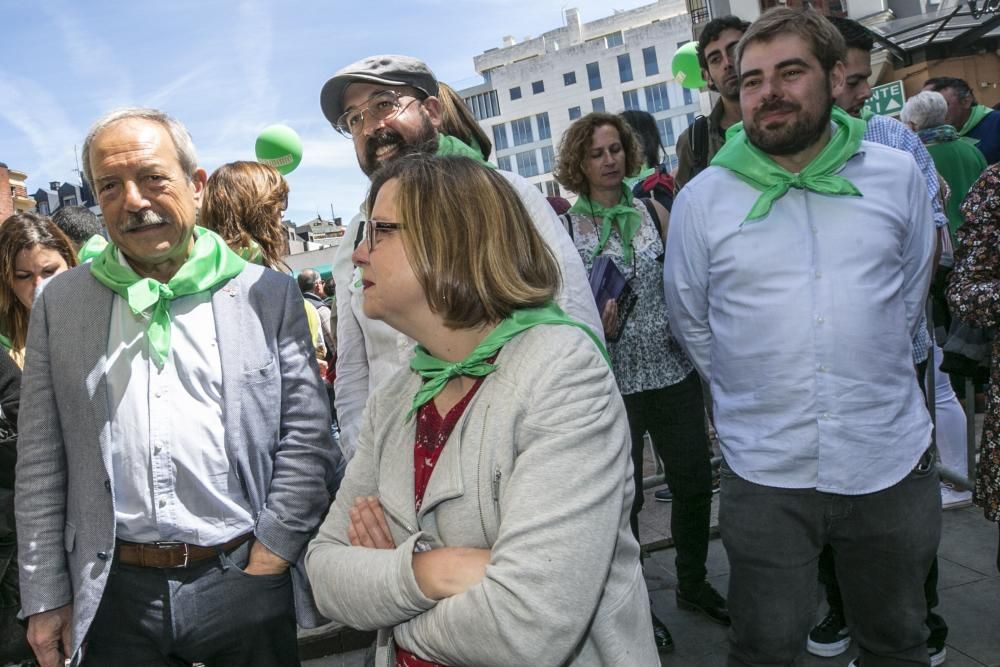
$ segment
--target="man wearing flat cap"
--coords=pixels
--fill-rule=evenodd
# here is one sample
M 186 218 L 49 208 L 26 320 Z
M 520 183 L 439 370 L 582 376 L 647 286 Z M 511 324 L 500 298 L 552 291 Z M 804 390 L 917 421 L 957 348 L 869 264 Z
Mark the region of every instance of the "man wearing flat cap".
M 353 141 L 360 168 L 370 177 L 382 164 L 414 152 L 466 156 L 494 169 L 478 146 L 474 147 L 443 131 L 443 127 L 475 122 L 445 116 L 439 97 L 438 80 L 424 62 L 408 56 L 380 55 L 366 58 L 340 69 L 323 87 L 320 98 L 322 111 L 337 131 Z M 337 413 L 341 429 L 341 445 L 348 458 L 353 454 L 363 408 L 371 391 L 394 372 L 408 365 L 415 342 L 382 322 L 367 319 L 362 311 L 362 292 L 359 274 L 351 262 L 351 255 L 360 238 L 364 210 L 352 220 L 345 236 L 351 241 L 341 245 L 333 265 L 338 310 L 337 329 L 338 351 L 335 388 Z M 534 185 L 512 173 L 500 172 L 510 181 L 559 264 L 564 282 L 555 301 L 571 316 L 587 324 L 600 337 L 604 331 L 579 253 L 548 203 Z

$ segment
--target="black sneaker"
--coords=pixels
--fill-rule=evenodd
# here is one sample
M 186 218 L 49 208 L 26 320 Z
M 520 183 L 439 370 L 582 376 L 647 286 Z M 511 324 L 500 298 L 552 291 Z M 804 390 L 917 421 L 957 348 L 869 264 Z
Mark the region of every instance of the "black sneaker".
M 937 667 L 945 662 L 947 657 L 947 651 L 946 647 L 942 646 L 939 647 L 928 644 L 928 650 L 931 667 Z
M 809 632 L 807 644 L 807 651 L 814 655 L 822 657 L 831 657 L 839 655 L 848 649 L 851 639 L 842 611 L 831 609 L 826 616 Z
M 673 498 L 671 490 L 668 487 L 655 491 L 654 496 L 655 500 L 661 502 L 672 502 Z
M 718 593 L 708 582 L 703 582 L 700 587 L 693 593 L 687 593 L 678 588 L 676 595 L 677 606 L 681 609 L 700 612 L 712 621 L 724 626 L 729 626 L 731 622 L 725 598 Z
M 673 651 L 675 647 L 673 639 L 666 626 L 655 614 L 651 607 L 650 611 L 655 642 L 658 652 L 664 653 L 668 653 Z

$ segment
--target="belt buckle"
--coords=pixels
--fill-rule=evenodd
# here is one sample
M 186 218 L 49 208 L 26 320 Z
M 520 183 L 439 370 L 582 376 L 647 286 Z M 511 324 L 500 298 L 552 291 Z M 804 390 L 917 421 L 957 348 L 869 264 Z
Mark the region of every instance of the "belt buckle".
M 172 566 L 166 569 L 177 569 L 188 568 L 190 561 L 190 545 L 184 542 L 174 541 L 165 541 L 161 542 L 154 542 L 150 545 L 159 550 L 164 549 L 172 549 L 179 546 L 183 548 L 184 561 L 181 564 Z

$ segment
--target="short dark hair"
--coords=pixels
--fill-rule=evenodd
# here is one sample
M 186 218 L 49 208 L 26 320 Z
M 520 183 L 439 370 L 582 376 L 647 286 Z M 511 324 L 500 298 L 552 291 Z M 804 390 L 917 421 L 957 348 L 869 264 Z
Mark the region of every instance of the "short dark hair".
M 700 67 L 705 70 L 709 68 L 704 54 L 708 44 L 717 39 L 725 30 L 734 29 L 742 33 L 746 32 L 751 23 L 733 15 L 726 16 L 713 19 L 707 23 L 698 38 L 698 44 L 697 55 Z
M 304 269 L 298 274 L 297 279 L 298 287 L 303 294 L 312 292 L 315 286 L 320 280 L 321 277 L 318 272 L 312 269 Z
M 942 76 L 931 78 L 925 81 L 923 88 L 930 88 L 932 91 L 939 92 L 946 89 L 952 89 L 960 99 L 965 99 L 971 96 L 973 105 L 977 103 L 973 91 L 965 80 L 955 77 Z
M 81 206 L 61 206 L 52 216 L 51 220 L 66 234 L 75 245 L 80 245 L 92 237 L 101 234 L 103 226 L 99 218 L 88 208 Z
M 836 27 L 843 37 L 847 48 L 856 48 L 870 53 L 874 47 L 875 40 L 870 30 L 858 22 L 851 19 L 832 16 L 825 17 Z
M 785 7 L 774 7 L 763 13 L 751 26 L 737 45 L 737 70 L 742 72 L 742 55 L 749 44 L 760 42 L 767 43 L 781 35 L 796 35 L 807 43 L 812 54 L 818 61 L 824 73 L 829 74 L 837 63 L 846 60 L 846 48 L 844 39 L 838 30 L 822 15 L 810 8 L 804 9 L 796 9 Z
M 628 110 L 618 114 L 629 125 L 637 136 L 646 167 L 657 167 L 661 161 L 660 157 L 663 150 L 662 141 L 654 118 L 649 112 L 638 110 Z

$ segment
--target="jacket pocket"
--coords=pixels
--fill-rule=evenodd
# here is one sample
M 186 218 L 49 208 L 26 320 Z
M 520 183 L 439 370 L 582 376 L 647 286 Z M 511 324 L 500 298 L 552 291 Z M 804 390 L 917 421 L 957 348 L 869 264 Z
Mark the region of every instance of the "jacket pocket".
M 72 524 L 67 522 L 64 526 L 64 547 L 67 552 L 73 552 L 75 545 L 76 527 Z
M 255 362 L 252 366 L 250 370 L 244 370 L 243 376 L 245 384 L 259 384 L 272 380 L 276 371 L 277 364 L 275 359 L 272 357 L 266 360 Z

